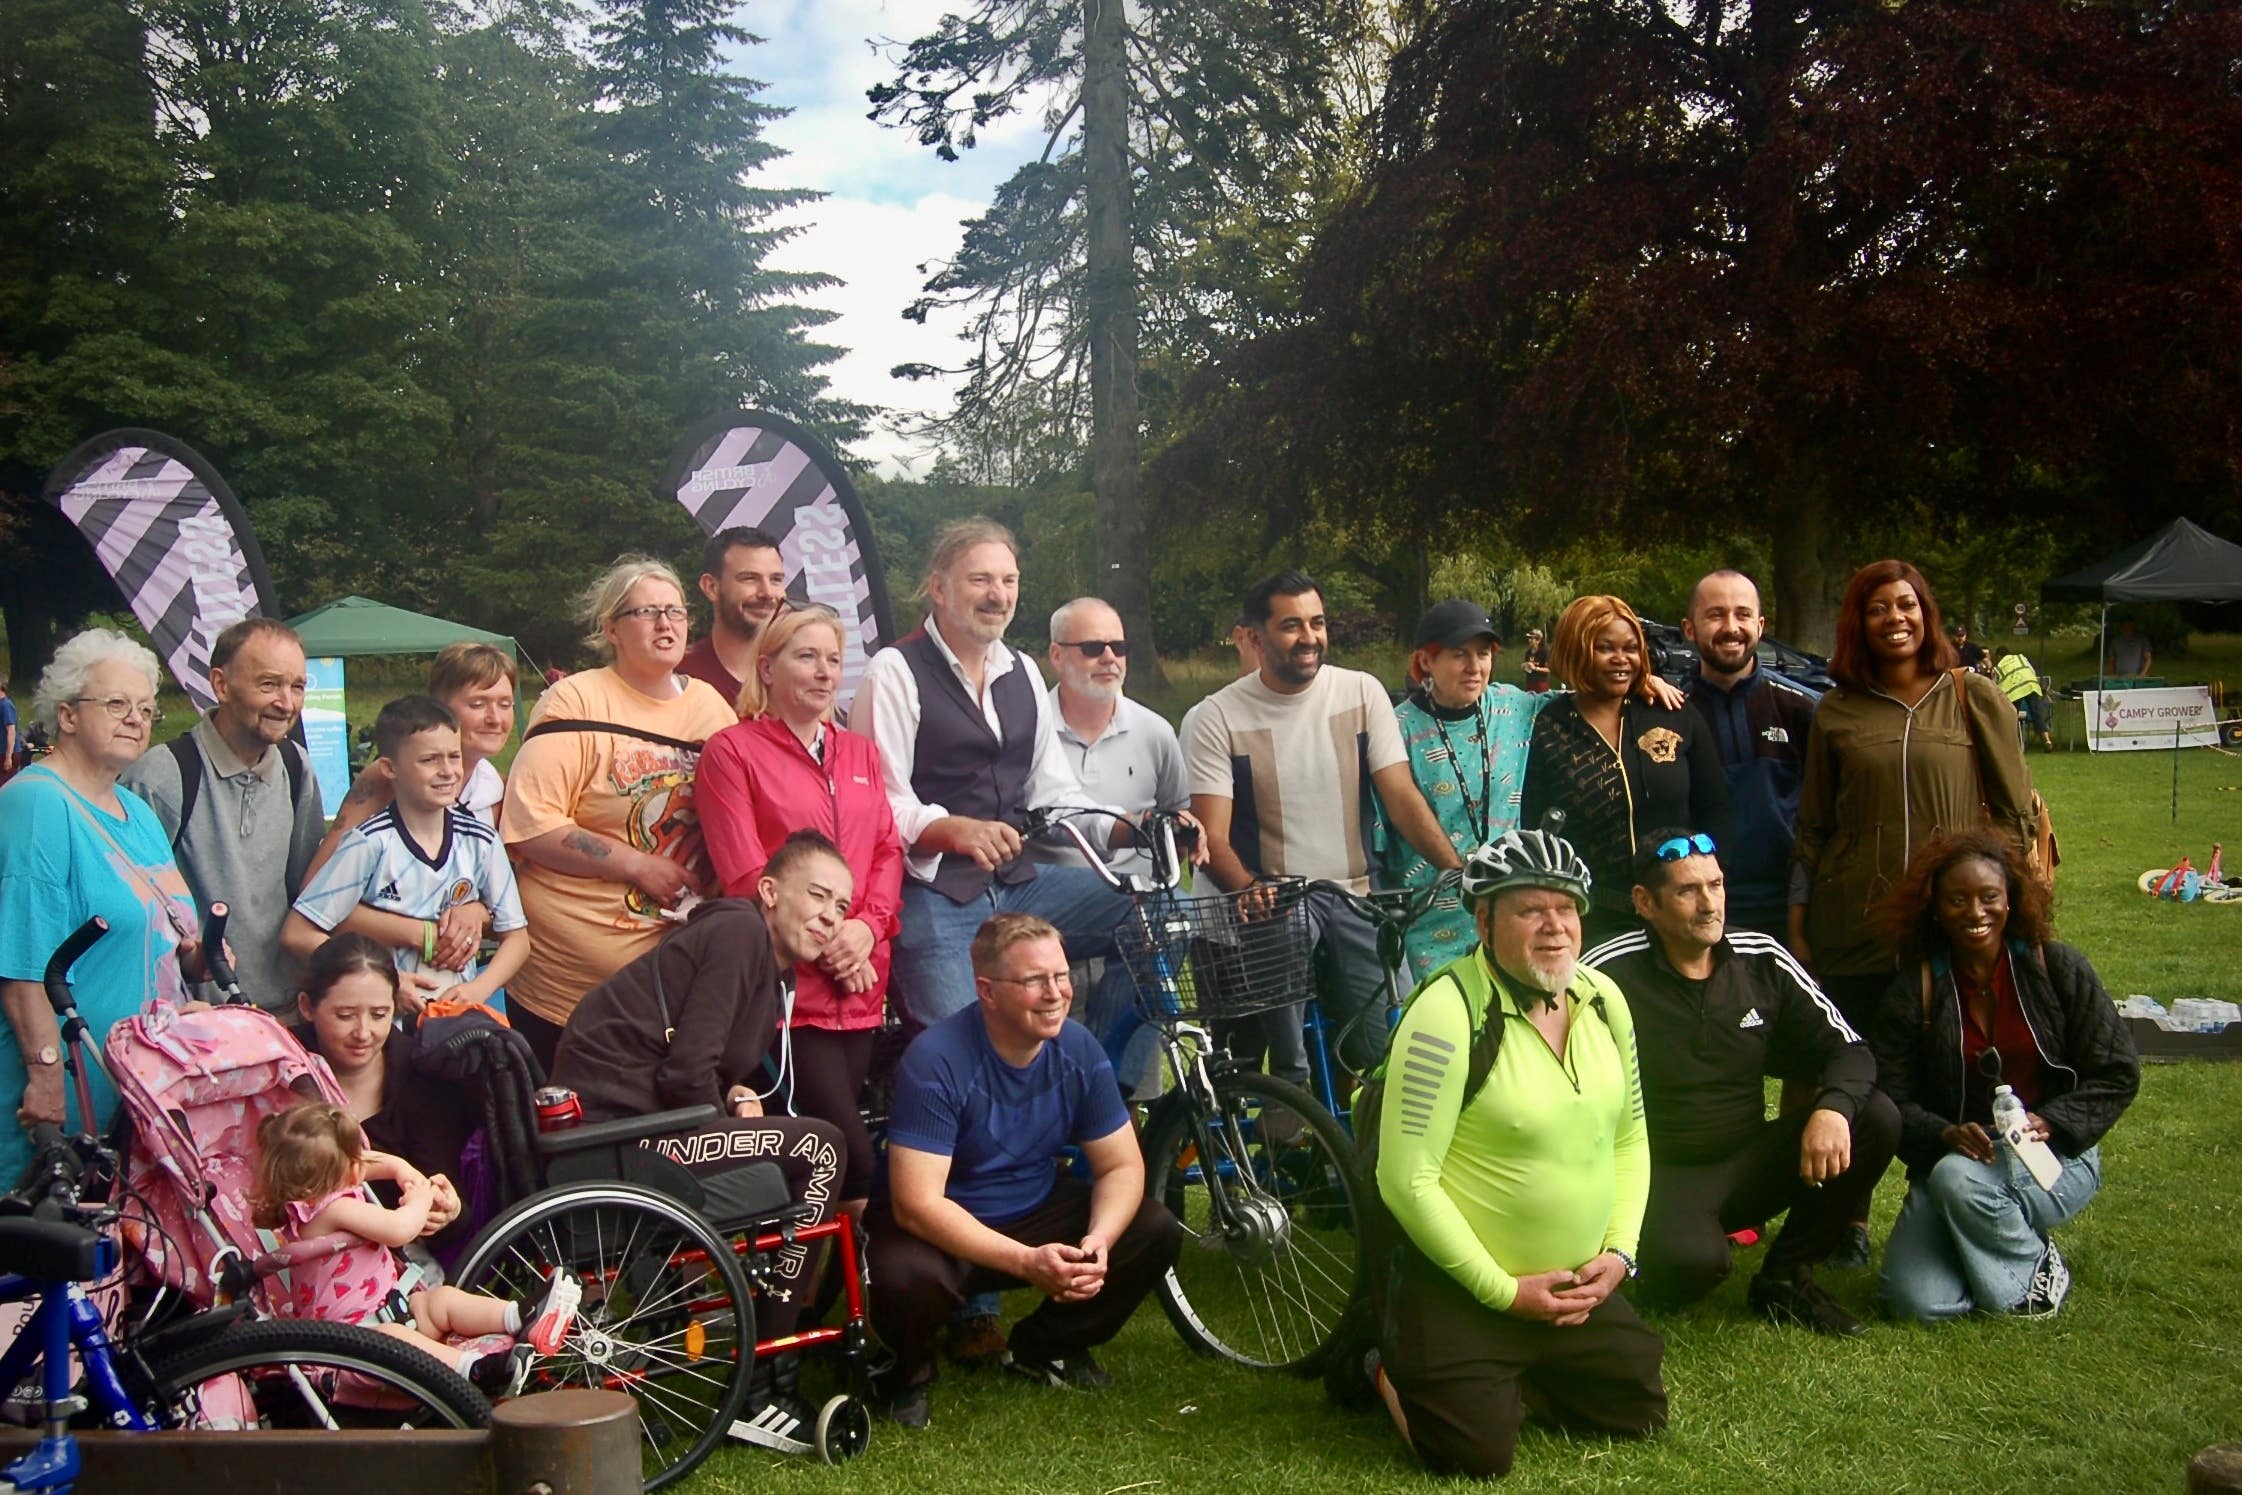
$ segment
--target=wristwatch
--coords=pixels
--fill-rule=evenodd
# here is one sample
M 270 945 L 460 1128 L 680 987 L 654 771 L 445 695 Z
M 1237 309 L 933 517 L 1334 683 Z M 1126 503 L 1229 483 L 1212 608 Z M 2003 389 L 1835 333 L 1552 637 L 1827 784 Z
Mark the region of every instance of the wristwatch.
M 43 1046 L 31 1057 L 37 1065 L 52 1067 L 60 1063 L 61 1057 L 58 1047 L 51 1043 Z
M 1638 1276 L 1639 1269 L 1636 1261 L 1630 1254 L 1616 1247 L 1608 1247 L 1607 1252 L 1619 1258 L 1625 1267 L 1627 1277 L 1632 1280 Z

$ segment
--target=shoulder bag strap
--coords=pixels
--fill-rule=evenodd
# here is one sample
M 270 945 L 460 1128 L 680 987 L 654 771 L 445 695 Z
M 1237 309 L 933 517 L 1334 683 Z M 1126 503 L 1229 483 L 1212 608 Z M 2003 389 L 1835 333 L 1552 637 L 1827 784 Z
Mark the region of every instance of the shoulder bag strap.
M 701 741 L 689 741 L 620 723 L 575 719 L 546 720 L 533 727 L 525 735 L 524 741 L 548 734 L 566 732 L 601 732 L 636 738 L 686 751 L 698 753 L 706 745 Z
M 199 746 L 194 742 L 191 729 L 170 741 L 165 747 L 177 764 L 180 777 L 180 805 L 177 827 L 171 837 L 172 850 L 176 853 L 183 837 L 200 794 L 203 758 Z

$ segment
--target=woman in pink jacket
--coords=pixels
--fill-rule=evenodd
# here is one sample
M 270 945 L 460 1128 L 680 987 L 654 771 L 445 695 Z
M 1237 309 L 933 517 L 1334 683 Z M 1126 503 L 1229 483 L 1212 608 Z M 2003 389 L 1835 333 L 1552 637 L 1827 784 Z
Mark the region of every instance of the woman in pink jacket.
M 849 917 L 816 963 L 799 966 L 791 1026 L 794 1093 L 798 1113 L 828 1121 L 841 1131 L 848 1155 L 842 1207 L 860 1216 L 874 1168 L 873 1144 L 857 1107 L 883 1016 L 892 940 L 899 926 L 903 850 L 884 788 L 879 754 L 871 740 L 828 721 L 842 676 L 843 641 L 839 619 L 822 606 L 782 611 L 762 629 L 737 706 L 744 719 L 709 739 L 696 772 L 696 796 L 703 834 L 724 894 L 750 897 L 770 855 L 795 829 L 816 829 L 838 845 L 856 881 Z

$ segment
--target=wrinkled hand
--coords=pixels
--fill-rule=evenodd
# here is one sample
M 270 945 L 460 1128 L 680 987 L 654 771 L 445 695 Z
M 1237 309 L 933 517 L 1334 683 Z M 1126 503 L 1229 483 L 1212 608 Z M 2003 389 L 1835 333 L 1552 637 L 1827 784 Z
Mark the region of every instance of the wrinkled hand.
M 1941 1131 L 1941 1141 L 1948 1149 L 1978 1162 L 1990 1164 L 1995 1161 L 1995 1149 L 1992 1139 L 1985 1129 L 1974 1122 L 1950 1125 Z
M 17 1110 L 17 1118 L 27 1133 L 41 1122 L 62 1126 L 65 1120 L 65 1094 L 61 1066 L 27 1066 L 27 1084 Z
M 192 982 L 207 982 L 214 979 L 200 939 L 187 938 L 179 941 L 174 951 L 183 975 Z M 228 968 L 235 968 L 235 953 L 229 941 L 221 941 L 221 948 Z
M 1555 1294 L 1558 1301 L 1579 1303 L 1578 1310 L 1552 1321 L 1556 1327 L 1570 1327 L 1585 1323 L 1590 1313 L 1616 1291 L 1626 1277 L 1626 1268 L 1620 1257 L 1605 1251 L 1575 1270 L 1576 1287 Z
M 1554 1324 L 1566 1319 L 1580 1320 L 1599 1300 L 1586 1300 L 1572 1294 L 1571 1290 L 1581 1285 L 1579 1274 L 1569 1268 L 1517 1278 L 1515 1298 L 1507 1311 L 1515 1317 Z
M 438 920 L 435 965 L 446 970 L 462 970 L 470 963 L 478 951 L 490 918 L 488 909 L 482 903 L 470 901 L 445 910 Z
M 1842 1175 L 1850 1165 L 1851 1145 L 1851 1128 L 1846 1119 L 1836 1111 L 1822 1108 L 1811 1113 L 1803 1130 L 1800 1151 L 1800 1175 L 1807 1183 L 1817 1187 Z

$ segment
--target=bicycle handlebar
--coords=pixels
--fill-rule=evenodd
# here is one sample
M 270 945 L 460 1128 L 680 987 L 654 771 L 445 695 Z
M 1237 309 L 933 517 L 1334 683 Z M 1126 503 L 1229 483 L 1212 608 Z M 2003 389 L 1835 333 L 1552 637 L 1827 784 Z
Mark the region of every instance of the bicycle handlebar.
M 1309 882 L 1309 888 L 1325 891 L 1369 921 L 1397 934 L 1405 932 L 1440 896 L 1461 886 L 1462 869 L 1446 869 L 1431 882 L 1414 888 L 1376 890 L 1368 895 L 1357 892 L 1340 882 L 1319 879 Z
M 108 920 L 96 915 L 82 923 L 51 955 L 43 973 L 42 984 L 50 1004 L 58 1017 L 72 1011 L 75 1005 L 74 996 L 68 978 L 68 970 L 90 947 L 110 931 Z
M 1150 844 L 1157 888 L 1170 890 L 1180 883 L 1184 855 L 1197 843 L 1198 827 L 1183 823 L 1177 814 L 1156 809 L 1147 811 L 1133 829 L 1140 838 L 1149 833 L 1154 838 Z M 1023 841 L 1057 832 L 1072 842 L 1090 868 L 1114 889 L 1126 891 L 1122 877 L 1115 872 L 1074 822 L 1089 815 L 1114 816 L 1114 812 L 1087 808 L 1044 808 L 1025 811 L 1020 829 Z
M 225 951 L 224 935 L 230 912 L 228 904 L 219 900 L 211 904 L 203 924 L 201 935 L 202 957 L 209 981 L 232 1003 L 246 1003 L 247 999 L 241 990 L 237 975 Z

